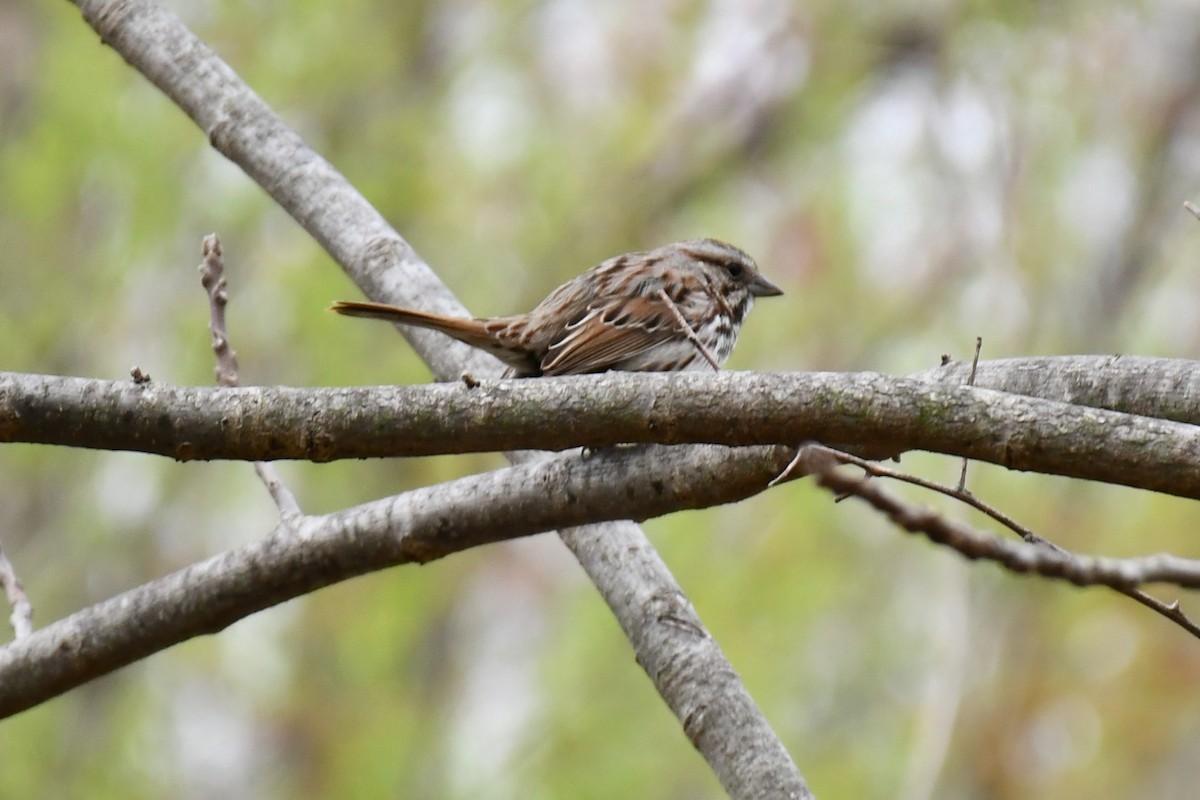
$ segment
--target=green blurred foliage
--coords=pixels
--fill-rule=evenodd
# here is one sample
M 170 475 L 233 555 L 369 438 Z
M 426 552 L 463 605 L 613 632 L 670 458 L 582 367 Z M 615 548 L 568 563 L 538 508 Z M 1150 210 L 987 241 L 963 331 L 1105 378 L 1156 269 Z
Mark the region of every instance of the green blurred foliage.
M 1199 175 L 1200 14 L 1187 2 L 597 3 L 582 2 L 260 2 L 176 5 L 189 24 L 392 221 L 471 308 L 485 315 L 526 309 L 557 284 L 606 256 L 706 234 L 741 244 L 788 293 L 755 309 L 731 367 L 905 371 L 968 355 L 978 334 L 987 356 L 1109 351 L 1193 358 L 1200 349 L 1200 280 L 1191 262 L 1200 227 L 1179 209 Z M 353 580 L 255 616 L 217 636 L 179 646 L 0 725 L 0 797 L 721 797 L 720 788 L 647 681 L 603 603 L 551 535 Z M 649 522 L 649 533 L 820 797 L 1191 797 L 1200 778 L 1200 645 L 1116 594 L 1047 584 L 962 560 L 894 530 L 864 510 L 797 482 L 741 504 Z M 327 301 L 356 294 L 325 254 L 154 88 L 99 42 L 72 6 L 18 1 L 0 8 L 0 369 L 122 379 L 135 363 L 159 381 L 199 385 L 212 381 L 205 301 L 195 271 L 203 234 L 220 233 L 230 274 L 230 328 L 245 383 L 320 385 L 425 381 L 429 373 L 388 328 L 324 315 Z M 20 571 L 42 624 L 271 530 L 274 510 L 246 464 L 176 464 L 142 456 L 8 445 L 0 455 L 0 540 Z M 1044 535 L 1082 552 L 1194 554 L 1195 503 L 975 465 L 970 488 Z M 282 466 L 305 511 L 321 512 L 499 465 L 488 456 Z M 952 483 L 959 466 L 946 458 L 906 456 L 904 468 Z M 950 514 L 992 527 L 966 510 L 945 504 Z

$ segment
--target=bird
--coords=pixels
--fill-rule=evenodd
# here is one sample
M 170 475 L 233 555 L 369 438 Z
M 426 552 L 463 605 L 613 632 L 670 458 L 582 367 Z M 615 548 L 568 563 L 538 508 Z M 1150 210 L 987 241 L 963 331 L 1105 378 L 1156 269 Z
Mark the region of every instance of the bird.
M 373 302 L 336 301 L 329 310 L 343 315 L 376 319 L 438 331 L 494 355 L 509 367 L 508 377 L 522 378 L 595 373 L 611 370 L 660 372 L 720 368 L 732 353 L 741 327 L 756 298 L 783 295 L 782 290 L 764 276 L 753 259 L 738 247 L 713 238 L 684 240 L 646 251 L 626 253 L 608 259 L 558 287 L 527 314 L 484 318 L 455 317 Z

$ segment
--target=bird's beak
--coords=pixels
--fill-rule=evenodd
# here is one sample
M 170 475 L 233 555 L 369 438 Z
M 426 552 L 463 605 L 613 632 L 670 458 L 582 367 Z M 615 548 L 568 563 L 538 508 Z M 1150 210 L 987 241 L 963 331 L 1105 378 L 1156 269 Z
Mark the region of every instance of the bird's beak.
M 762 274 L 758 274 L 746 285 L 752 295 L 756 297 L 779 296 L 783 294 L 782 290 L 767 279 Z

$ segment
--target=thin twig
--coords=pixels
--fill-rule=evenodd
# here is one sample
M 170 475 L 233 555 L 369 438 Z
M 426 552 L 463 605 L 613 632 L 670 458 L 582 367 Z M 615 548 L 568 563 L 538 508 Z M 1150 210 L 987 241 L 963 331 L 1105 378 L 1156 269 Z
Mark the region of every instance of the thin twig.
M 218 385 L 226 387 L 237 387 L 239 379 L 236 352 L 229 346 L 225 316 L 225 310 L 228 298 L 220 241 L 216 234 L 210 234 L 204 238 L 202 246 L 203 260 L 199 267 L 201 282 L 209 297 L 211 345 L 217 360 L 215 374 Z
M 966 384 L 968 386 L 974 385 L 982 347 L 982 336 L 977 336 L 971 367 Z M 958 488 L 959 492 L 966 492 L 965 487 L 969 461 L 965 456 L 962 460 L 962 466 L 959 479 Z
M 264 484 L 277 507 L 283 520 L 289 522 L 303 515 L 294 495 L 283 482 L 279 473 L 272 462 L 253 461 L 254 470 Z
M 229 344 L 225 313 L 228 297 L 221 246 L 217 234 L 210 234 L 204 238 L 202 246 L 203 260 L 199 267 L 201 282 L 209 297 L 211 345 L 217 360 L 215 371 L 217 383 L 225 387 L 236 387 L 239 383 L 239 371 L 236 353 Z M 253 464 L 256 473 L 263 482 L 280 512 L 281 520 L 289 524 L 303 514 L 292 492 L 287 488 L 277 470 L 271 462 L 257 462 Z
M 893 469 L 823 445 L 814 445 L 829 453 L 840 462 L 858 467 L 874 477 L 890 478 L 942 494 L 965 504 L 1011 530 L 1029 544 L 1048 548 L 1065 556 L 1074 558 L 1074 554 L 1019 523 L 1000 510 L 981 500 L 969 491 L 944 485 Z M 1177 600 L 1167 603 L 1149 595 L 1139 588 L 1109 585 L 1112 589 L 1131 598 L 1183 628 L 1196 637 L 1200 639 L 1200 626 L 1182 611 Z M 801 458 L 799 451 L 792 463 L 797 463 Z
M 886 515 L 906 531 L 923 534 L 933 542 L 951 547 L 969 559 L 987 559 L 1018 573 L 1033 572 L 1048 578 L 1065 579 L 1077 585 L 1104 585 L 1125 593 L 1199 637 L 1200 629 L 1178 610 L 1178 603 L 1162 604 L 1144 595 L 1132 594 L 1141 583 L 1168 582 L 1191 588 L 1200 587 L 1200 562 L 1163 554 L 1139 558 L 1121 559 L 1075 555 L 1056 547 L 1044 544 L 1006 542 L 962 523 L 950 520 L 932 510 L 918 508 L 891 495 L 867 477 L 851 478 L 835 470 L 843 455 L 819 445 L 802 446 L 799 462 L 801 468 L 815 476 L 818 484 L 838 494 L 858 497 Z
M 795 455 L 778 475 L 768 483 L 768 488 L 773 488 L 782 483 L 791 479 L 800 477 L 808 472 L 796 473 L 801 467 L 805 454 L 805 449 L 813 443 L 805 443 L 798 447 Z
M 7 599 L 13 609 L 9 619 L 14 631 L 15 638 L 19 640 L 31 634 L 33 629 L 32 622 L 32 614 L 33 608 L 14 567 L 1 547 L 0 549 L 0 584 L 3 588 Z
M 1016 533 L 1028 543 L 1044 545 L 1055 548 L 1059 546 L 1039 536 L 999 510 L 989 505 L 969 492 L 932 481 L 882 465 L 824 445 L 813 445 L 830 454 L 840 462 L 858 467 L 874 477 L 890 478 L 936 492 L 961 501 L 993 519 Z
M 721 370 L 720 364 L 706 345 L 700 340 L 692 327 L 684 317 L 676 305 L 664 290 L 660 289 L 658 293 L 674 316 L 682 331 L 716 372 Z

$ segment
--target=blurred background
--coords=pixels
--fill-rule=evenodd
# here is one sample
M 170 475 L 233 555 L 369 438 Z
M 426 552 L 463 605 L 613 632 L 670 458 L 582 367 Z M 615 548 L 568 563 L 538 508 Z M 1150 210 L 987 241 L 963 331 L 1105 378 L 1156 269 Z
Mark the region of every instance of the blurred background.
M 1200 6 L 1187 2 L 827 2 L 651 0 L 637 3 L 342 0 L 338 3 L 178 1 L 169 5 L 383 212 L 476 314 L 526 311 L 556 285 L 608 256 L 698 235 L 725 238 L 750 251 L 787 296 L 761 303 L 750 318 L 730 368 L 907 372 L 970 354 L 977 335 L 985 357 L 1109 352 L 1176 357 L 1200 356 L 1200 225 L 1180 204 L 1200 197 Z M 187 643 L 0 724 L 0 797 L 256 798 L 717 798 L 723 793 L 645 677 L 602 601 L 552 535 L 360 578 L 256 615 L 217 636 Z M 1200 642 L 1117 594 L 1017 577 L 934 548 L 799 481 L 740 504 L 649 522 L 650 535 L 821 798 L 1190 798 L 1200 783 Z M 323 313 L 329 301 L 358 295 L 329 258 L 155 89 L 101 43 L 69 3 L 0 2 L 0 369 L 123 380 L 135 364 L 160 382 L 211 384 L 206 301 L 195 270 L 204 233 L 223 237 L 230 288 L 229 324 L 244 383 L 318 386 L 425 382 L 429 373 L 391 329 Z M 270 531 L 276 513 L 249 466 L 8 444 L 0 449 L 0 537 L 44 623 Z M 975 465 L 968 486 L 1046 537 L 1088 554 L 1199 553 L 1196 503 Z M 501 465 L 498 455 L 281 466 L 305 511 L 322 512 Z M 902 465 L 929 478 L 956 481 L 958 461 L 911 454 Z M 896 490 L 992 528 L 940 498 Z

